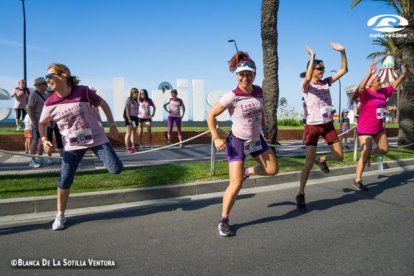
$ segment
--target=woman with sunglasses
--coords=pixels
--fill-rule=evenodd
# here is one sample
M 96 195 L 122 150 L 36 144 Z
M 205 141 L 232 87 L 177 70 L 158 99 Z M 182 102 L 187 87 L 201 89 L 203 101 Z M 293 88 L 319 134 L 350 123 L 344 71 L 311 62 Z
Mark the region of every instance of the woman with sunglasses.
M 256 67 L 254 62 L 247 53 L 239 51 L 229 60 L 229 67 L 231 72 L 235 72 L 238 84 L 232 91 L 222 96 L 218 103 L 210 110 L 207 120 L 209 129 L 211 133 L 216 149 L 220 151 L 226 150 L 226 155 L 229 165 L 229 174 L 230 182 L 224 194 L 223 199 L 222 213 L 218 226 L 219 234 L 223 236 L 233 236 L 229 223 L 229 214 L 235 202 L 244 180 L 253 174 L 262 175 L 275 175 L 278 171 L 278 166 L 276 157 L 265 141 L 261 134 L 262 130 L 267 130 L 264 116 L 263 93 L 261 87 L 253 85 L 256 74 Z M 215 118 L 226 110 L 228 109 L 232 122 L 232 128 L 226 140 L 220 138 L 216 125 Z M 252 156 L 258 164 L 257 166 L 245 168 L 244 166 L 246 155 Z
M 151 118 L 154 117 L 156 109 L 154 102 L 148 97 L 148 93 L 146 89 L 141 89 L 138 98 L 139 105 L 138 110 L 138 114 L 139 130 L 138 135 L 140 144 L 139 148 L 144 149 L 142 138 L 143 129 L 144 125 L 147 127 L 147 131 L 149 140 L 150 148 L 153 148 L 152 141 L 151 122 Z M 152 108 L 152 114 L 151 111 L 151 106 Z
M 109 172 L 116 174 L 122 172 L 123 166 L 108 139 L 103 128 L 99 124 L 92 106 L 97 106 L 101 107 L 105 114 L 109 123 L 110 129 L 110 133 L 115 140 L 118 136 L 118 131 L 115 125 L 111 111 L 106 101 L 96 94 L 97 93 L 86 86 L 78 85 L 79 81 L 75 76 L 72 76 L 68 67 L 62 64 L 51 64 L 48 68 L 46 78 L 47 82 L 54 92 L 48 98 L 42 111 L 39 123 L 39 130 L 44 148 L 47 153 L 54 152 L 54 146 L 47 138 L 47 127 L 52 120 L 56 123 L 63 137 L 64 149 L 65 149 L 62 160 L 61 171 L 57 193 L 57 209 L 58 213 L 52 227 L 53 231 L 63 229 L 66 219 L 64 215 L 67 205 L 70 189 L 74 179 L 75 172 L 85 153 L 89 148 L 101 160 Z
M 331 47 L 336 51 L 341 52 L 341 68 L 332 76 L 322 79 L 325 71 L 324 64 L 322 60 L 315 59 L 315 53 L 307 46 L 305 46 L 306 50 L 310 57 L 307 66 L 307 71 L 300 74 L 304 80 L 302 84 L 302 90 L 306 105 L 306 114 L 307 114 L 305 131 L 306 137 L 306 161 L 301 174 L 299 194 L 296 197 L 297 209 L 301 212 L 306 212 L 305 195 L 305 188 L 311 169 L 315 163 L 323 173 L 329 173 L 329 169 L 326 163 L 328 161 L 343 161 L 343 151 L 332 120 L 335 110 L 333 106 L 329 88 L 333 83 L 344 75 L 348 71 L 346 55 L 344 47 L 337 43 L 331 43 Z M 316 157 L 316 152 L 318 140 L 321 135 L 330 148 L 331 154 L 324 156 Z
M 386 113 L 386 103 L 388 98 L 391 97 L 396 88 L 398 87 L 406 75 L 407 71 L 405 65 L 402 70 L 402 73 L 391 85 L 381 88 L 381 84 L 379 76 L 376 73 L 376 65 L 374 62 L 370 67 L 368 73 L 362 81 L 357 90 L 357 95 L 360 101 L 360 114 L 357 127 L 358 138 L 361 145 L 361 156 L 358 162 L 356 170 L 356 176 L 352 187 L 358 191 L 368 191 L 367 187 L 362 182 L 362 173 L 371 155 L 379 153 L 380 157 L 388 152 L 388 141 L 384 126 L 384 121 Z M 372 144 L 374 140 L 379 147 L 372 151 Z
M 135 147 L 136 137 L 136 132 L 138 124 L 138 95 L 139 92 L 137 88 L 131 88 L 130 95 L 127 100 L 126 103 L 123 116 L 125 123 L 126 130 L 125 139 L 125 145 L 127 153 L 132 153 L 136 151 Z

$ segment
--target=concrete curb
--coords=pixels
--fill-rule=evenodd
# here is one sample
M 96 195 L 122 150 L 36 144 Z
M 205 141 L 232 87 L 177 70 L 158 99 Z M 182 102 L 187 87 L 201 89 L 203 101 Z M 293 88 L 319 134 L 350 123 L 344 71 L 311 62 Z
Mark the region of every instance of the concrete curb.
M 228 184 L 228 180 L 223 180 L 219 181 L 199 182 L 175 185 L 171 185 L 156 187 L 109 191 L 74 194 L 70 196 L 68 207 L 70 209 L 127 203 L 139 201 L 161 199 L 183 196 L 192 196 L 202 194 L 220 192 L 224 191 Z M 30 197 L 0 200 L 0 216 L 45 212 L 56 210 L 56 196 L 42 196 L 40 197 Z M 243 188 L 249 188 L 292 182 L 299 182 L 300 176 L 300 172 L 296 171 L 269 177 L 254 177 L 245 181 Z M 316 169 L 312 170 L 309 179 L 317 179 L 350 174 L 354 174 L 356 165 L 344 167 L 332 168 L 329 174 L 325 174 Z M 391 161 L 384 162 L 384 170 L 397 167 L 404 167 L 414 165 L 414 158 Z M 372 163 L 372 166 L 365 168 L 365 171 L 373 171 L 377 169 L 376 163 Z

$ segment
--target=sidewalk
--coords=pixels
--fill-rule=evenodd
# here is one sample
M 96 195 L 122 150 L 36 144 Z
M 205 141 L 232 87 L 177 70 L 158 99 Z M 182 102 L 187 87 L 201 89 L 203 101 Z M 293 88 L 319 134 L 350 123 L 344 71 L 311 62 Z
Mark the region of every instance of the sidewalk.
M 68 209 L 71 209 L 119 204 L 134 202 L 170 198 L 175 197 L 196 195 L 219 192 L 223 192 L 228 184 L 228 180 L 201 182 L 145 188 L 97 192 L 73 194 L 69 200 Z M 1 221 L 12 220 L 12 215 L 46 212 L 56 210 L 56 196 L 42 196 L 40 197 L 31 197 L 0 200 L 0 217 L 4 216 Z M 298 182 L 299 186 L 300 172 L 290 172 L 281 174 L 271 177 L 253 177 L 244 182 L 243 188 L 249 188 L 294 182 Z M 332 168 L 328 175 L 321 172 L 315 168 L 311 171 L 309 180 L 313 180 L 337 176 L 347 175 L 355 173 L 355 166 L 345 166 L 347 167 Z M 414 165 L 414 158 L 408 159 L 384 162 L 384 170 L 398 167 L 403 168 Z M 366 167 L 365 172 L 378 170 L 376 164 L 372 163 L 371 167 Z
M 141 154 L 134 154 L 126 153 L 124 148 L 116 148 L 115 150 L 122 161 L 125 167 L 132 167 L 149 166 L 185 162 L 206 161 L 211 159 L 211 144 L 200 144 L 196 145 L 192 144 L 186 145 L 182 148 L 175 147 L 158 151 Z M 55 164 L 43 166 L 36 169 L 29 168 L 30 157 L 5 154 L 0 152 L 0 173 L 5 175 L 8 174 L 31 174 L 57 172 L 61 169 L 57 153 L 53 153 Z M 301 141 L 295 140 L 286 140 L 281 142 L 282 145 L 277 147 L 277 156 L 297 155 L 301 155 L 305 154 L 305 150 L 301 148 Z M 85 158 L 80 165 L 78 171 L 92 171 L 98 169 L 104 169 L 103 165 L 90 151 L 85 154 Z M 326 152 L 330 150 L 325 143 L 321 143 L 318 147 L 318 152 Z M 225 156 L 224 152 L 216 152 L 216 160 L 224 160 Z M 348 139 L 349 149 L 348 151 L 353 149 L 353 139 Z M 396 144 L 396 138 L 390 138 L 390 145 Z M 150 149 L 145 148 L 142 152 Z M 20 154 L 24 154 L 24 152 L 17 152 Z

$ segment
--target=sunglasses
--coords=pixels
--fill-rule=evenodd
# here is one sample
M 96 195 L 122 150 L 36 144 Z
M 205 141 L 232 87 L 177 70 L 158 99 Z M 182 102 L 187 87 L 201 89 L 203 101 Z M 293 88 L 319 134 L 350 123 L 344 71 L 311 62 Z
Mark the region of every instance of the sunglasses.
M 47 80 L 53 79 L 53 77 L 58 75 L 59 74 L 50 73 L 46 75 L 45 78 Z
M 316 67 L 313 69 L 320 71 L 325 71 L 325 67 Z
M 256 69 L 256 67 L 254 63 L 248 61 L 244 61 L 242 62 L 241 62 L 237 64 L 237 68 L 242 67 L 249 67 L 255 69 Z

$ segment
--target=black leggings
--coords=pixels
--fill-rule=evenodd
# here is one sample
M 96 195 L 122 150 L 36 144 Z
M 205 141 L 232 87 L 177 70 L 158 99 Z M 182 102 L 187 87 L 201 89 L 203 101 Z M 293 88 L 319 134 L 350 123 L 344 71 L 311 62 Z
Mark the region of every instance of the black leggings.
M 15 108 L 16 120 L 19 119 L 22 121 L 25 119 L 26 114 L 27 114 L 25 109 L 23 108 Z

